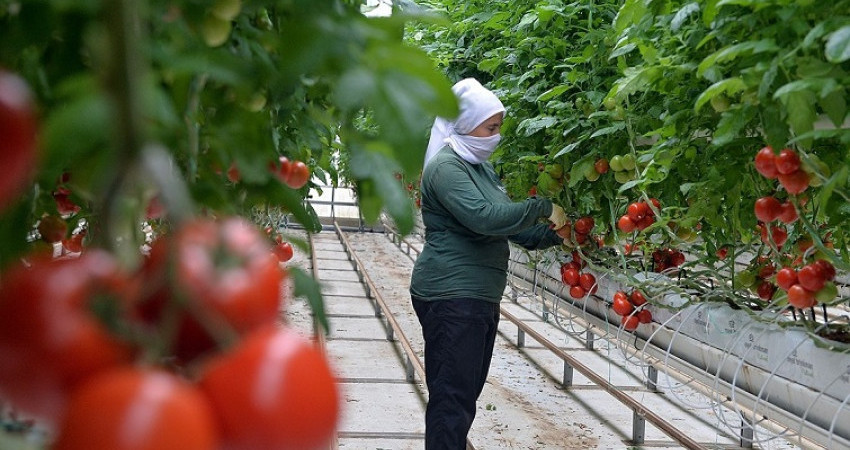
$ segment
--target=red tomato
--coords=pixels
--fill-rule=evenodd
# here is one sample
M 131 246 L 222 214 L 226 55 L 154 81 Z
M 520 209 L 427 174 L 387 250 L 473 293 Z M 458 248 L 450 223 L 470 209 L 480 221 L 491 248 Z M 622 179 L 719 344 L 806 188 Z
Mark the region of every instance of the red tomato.
M 36 128 L 36 120 L 32 96 L 28 85 L 23 79 L 14 74 L 0 70 L 0 137 L 0 165 L 3 171 L 0 181 L 0 212 L 17 199 L 24 190 L 33 173 L 37 157 Z
M 635 306 L 640 306 L 644 305 L 647 301 L 643 293 L 638 290 L 634 290 L 629 296 L 629 301 Z
M 621 319 L 621 324 L 626 331 L 632 331 L 636 330 L 639 325 L 640 321 L 639 317 L 636 315 L 624 315 Z
M 800 169 L 801 162 L 799 156 L 792 150 L 787 148 L 780 151 L 780 152 L 775 158 L 775 164 L 778 174 L 783 175 L 790 174 Z
M 797 273 L 793 268 L 789 267 L 784 267 L 776 273 L 776 284 L 781 288 L 786 291 L 792 286 L 797 283 Z
M 594 218 L 587 216 L 577 219 L 573 227 L 576 233 L 584 234 L 588 234 L 592 229 L 594 225 Z
M 726 258 L 728 254 L 728 247 L 722 247 L 716 251 L 716 256 L 720 259 L 722 260 Z
M 763 176 L 769 179 L 773 179 L 777 178 L 778 173 L 775 161 L 775 155 L 772 148 L 770 146 L 766 146 L 757 153 L 755 159 L 755 166 L 757 171 Z
M 790 224 L 794 222 L 798 219 L 798 214 L 794 206 L 791 202 L 786 202 L 781 205 L 779 213 L 776 218 L 786 224 Z
M 579 271 L 572 267 L 571 267 L 566 270 L 562 272 L 562 280 L 566 285 L 573 286 L 579 286 L 580 280 L 580 275 Z
M 231 163 L 226 173 L 227 179 L 232 183 L 237 183 L 241 180 L 241 175 L 239 170 L 235 163 Z
M 587 263 L 588 262 L 584 261 L 581 255 L 578 250 L 575 250 L 571 252 L 571 257 L 575 267 L 579 270 L 580 270 L 585 267 L 586 267 Z
M 646 309 L 641 309 L 637 314 L 640 323 L 645 324 L 650 323 L 652 320 L 652 315 L 650 311 Z
M 609 163 L 607 159 L 605 158 L 599 158 L 594 164 L 594 168 L 597 173 L 602 174 L 606 173 L 609 169 Z
M 185 362 L 215 348 L 217 341 L 208 328 L 215 327 L 225 332 L 247 333 L 258 326 L 274 322 L 279 312 L 281 274 L 277 260 L 271 252 L 267 237 L 252 224 L 238 217 L 230 217 L 217 222 L 209 219 L 199 219 L 185 224 L 173 234 L 164 236 L 155 242 L 142 270 L 148 292 L 140 301 L 139 309 L 148 322 L 156 323 L 167 318 L 166 313 L 172 306 L 179 306 L 180 325 L 175 342 L 171 343 L 179 360 Z
M 765 281 L 762 281 L 757 288 L 757 294 L 760 298 L 764 300 L 768 300 L 772 298 L 775 291 L 775 286 L 769 282 Z
M 217 357 L 206 367 L 201 376 L 200 385 L 212 403 L 222 431 L 222 447 L 231 450 L 265 449 L 300 450 L 326 448 L 333 437 L 339 414 L 339 397 L 334 377 L 325 358 L 319 349 L 293 330 L 268 327 L 251 334 L 231 352 Z
M 758 199 L 755 201 L 754 210 L 756 218 L 765 223 L 769 223 L 776 219 L 782 211 L 782 205 L 774 196 L 767 196 Z
M 643 230 L 645 229 L 654 223 L 655 223 L 655 220 L 652 215 L 644 215 L 635 225 L 639 230 Z
M 529 189 L 528 194 L 528 196 L 531 197 L 535 197 L 537 194 L 537 186 L 533 186 Z
M 823 268 L 817 264 L 808 264 L 798 270 L 797 275 L 798 283 L 808 291 L 815 292 L 819 291 L 825 284 L 827 280 Z
M 670 258 L 670 263 L 675 266 L 681 266 L 685 261 L 685 256 L 682 252 L 678 251 L 675 251 L 671 253 Z
M 556 230 L 556 234 L 563 239 L 568 239 L 571 237 L 572 229 L 572 225 L 571 225 L 568 220 L 565 225 L 562 227 Z
M 793 306 L 800 309 L 813 307 L 816 303 L 814 292 L 808 290 L 799 284 L 795 284 L 788 289 L 788 302 Z
M 121 323 L 114 318 L 129 309 L 129 299 L 133 294 L 133 287 L 110 254 L 97 250 L 93 250 L 76 259 L 53 261 L 46 257 L 34 257 L 30 259 L 31 267 L 15 266 L 4 273 L 0 291 L 0 352 L 3 362 L 0 366 L 0 397 L 10 401 L 17 409 L 43 418 L 49 423 L 59 419 L 70 390 L 83 380 L 97 372 L 131 360 L 133 356 L 132 348 L 118 339 L 91 311 L 104 312 L 116 327 Z
M 273 252 L 279 261 L 280 262 L 287 262 L 293 257 L 294 253 L 293 248 L 291 244 L 287 242 L 279 242 L 273 248 Z
M 636 229 L 636 224 L 628 215 L 624 215 L 619 218 L 617 225 L 620 230 L 626 233 L 630 233 Z
M 809 185 L 809 176 L 804 170 L 798 170 L 788 174 L 779 174 L 778 177 L 780 183 L 789 194 L 799 194 L 806 190 Z
M 596 284 L 596 279 L 594 275 L 590 273 L 582 273 L 579 278 L 579 285 L 586 291 L 590 291 Z
M 68 239 L 63 239 L 62 244 L 66 251 L 73 253 L 78 253 L 82 252 L 83 246 L 83 241 L 87 232 L 84 230 L 73 235 Z
M 37 229 L 43 241 L 50 243 L 59 242 L 65 238 L 67 231 L 67 225 L 64 219 L 57 216 L 48 215 L 41 218 L 37 227 Z
M 828 261 L 820 259 L 822 260 L 817 260 L 812 263 L 820 267 L 823 272 L 824 276 L 826 280 L 830 281 L 834 279 L 836 274 L 836 270 L 834 266 Z
M 569 291 L 570 296 L 575 299 L 581 299 L 585 296 L 587 292 L 586 291 L 582 286 L 578 285 L 574 286 L 571 286 L 570 290 Z
M 650 198 L 650 201 L 656 210 L 660 210 L 661 207 L 660 202 L 657 198 Z M 650 208 L 650 213 L 652 213 L 654 214 L 651 209 Z
M 294 189 L 298 189 L 305 185 L 309 181 L 310 173 L 309 169 L 306 164 L 300 161 L 293 161 L 290 175 L 286 182 L 288 186 Z
M 279 179 L 283 182 L 287 184 L 292 172 L 292 164 L 288 158 L 284 156 L 280 156 L 276 169 L 276 173 Z
M 634 305 L 624 296 L 619 296 L 615 294 L 612 305 L 612 308 L 617 315 L 625 316 L 629 314 L 634 310 Z
M 770 227 L 770 234 L 768 234 L 768 228 L 763 224 L 759 224 L 759 227 L 761 239 L 765 244 L 770 244 L 771 238 L 777 247 L 782 247 L 787 239 L 787 232 L 784 227 L 776 226 Z
M 634 222 L 639 222 L 644 216 L 646 212 L 646 204 L 642 202 L 635 202 L 628 205 L 627 210 L 627 216 Z
M 217 432 L 214 414 L 210 403 L 198 388 L 167 372 L 126 367 L 104 372 L 88 380 L 71 397 L 66 418 L 60 429 L 53 450 L 84 450 L 99 449 L 122 450 L 210 450 L 218 448 Z
M 70 198 L 71 191 L 68 188 L 60 186 L 53 193 L 53 197 L 56 204 L 57 212 L 62 216 L 68 216 L 77 213 L 81 208 L 73 202 Z

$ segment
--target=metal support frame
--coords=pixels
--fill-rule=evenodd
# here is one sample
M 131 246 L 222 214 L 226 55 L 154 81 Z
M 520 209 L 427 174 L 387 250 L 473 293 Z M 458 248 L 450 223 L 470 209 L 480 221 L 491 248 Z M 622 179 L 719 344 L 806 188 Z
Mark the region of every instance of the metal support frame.
M 658 371 L 653 365 L 648 366 L 646 381 L 645 380 L 645 387 L 652 392 L 659 392 L 657 383 L 658 377 Z

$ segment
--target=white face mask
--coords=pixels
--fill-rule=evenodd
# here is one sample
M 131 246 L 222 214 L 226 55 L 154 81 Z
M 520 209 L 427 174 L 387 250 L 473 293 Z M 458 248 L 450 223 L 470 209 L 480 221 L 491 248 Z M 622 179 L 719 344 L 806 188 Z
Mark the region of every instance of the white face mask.
M 501 139 L 501 135 L 497 134 L 489 137 L 479 137 L 467 135 L 454 135 L 446 138 L 446 143 L 450 145 L 459 156 L 468 162 L 474 164 L 479 164 L 487 160 L 495 150 Z

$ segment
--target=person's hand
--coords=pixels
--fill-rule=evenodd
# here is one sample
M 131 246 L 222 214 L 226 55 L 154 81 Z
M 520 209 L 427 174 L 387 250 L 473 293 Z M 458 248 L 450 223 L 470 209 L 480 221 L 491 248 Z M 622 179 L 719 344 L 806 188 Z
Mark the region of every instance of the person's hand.
M 555 230 L 556 234 L 563 239 L 563 245 L 571 245 L 571 236 L 572 228 L 571 224 L 568 220 L 562 227 Z
M 563 227 L 567 223 L 567 218 L 563 208 L 556 204 L 553 204 L 552 212 L 548 219 L 552 224 L 553 229 L 557 230 Z

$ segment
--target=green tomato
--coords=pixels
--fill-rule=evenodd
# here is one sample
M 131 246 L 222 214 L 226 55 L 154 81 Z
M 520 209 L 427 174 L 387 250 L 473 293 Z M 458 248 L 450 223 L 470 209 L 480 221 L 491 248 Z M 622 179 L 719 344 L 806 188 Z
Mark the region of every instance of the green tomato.
M 820 303 L 827 303 L 831 301 L 837 297 L 838 293 L 838 289 L 835 283 L 829 280 L 820 290 L 815 293 L 815 299 Z
M 617 172 L 614 172 L 614 177 L 616 181 L 622 184 L 632 180 L 634 179 L 634 175 L 633 172 L 625 171 L 621 171 Z
M 697 238 L 697 233 L 692 227 L 680 226 L 679 227 L 676 232 L 677 237 L 681 239 L 686 242 L 694 242 Z
M 202 23 L 201 32 L 204 42 L 211 47 L 217 47 L 222 45 L 228 40 L 232 29 L 232 25 L 230 21 L 223 20 L 214 15 L 207 15 Z
M 597 172 L 594 166 L 592 165 L 587 165 L 584 171 L 584 175 L 585 179 L 591 182 L 597 181 L 600 178 L 601 174 Z
M 241 0 L 217 0 L 213 5 L 210 10 L 213 15 L 224 21 L 233 21 L 241 10 Z
M 622 156 L 622 166 L 624 170 L 630 171 L 635 169 L 636 165 L 635 159 L 633 155 L 634 154 L 628 153 Z
M 622 156 L 618 155 L 614 155 L 609 161 L 609 168 L 615 172 L 619 172 L 624 170 L 622 163 Z
M 556 164 L 550 164 L 545 166 L 545 170 L 549 173 L 550 176 L 556 179 L 559 179 L 563 177 L 563 168 L 561 164 L 554 163 Z

